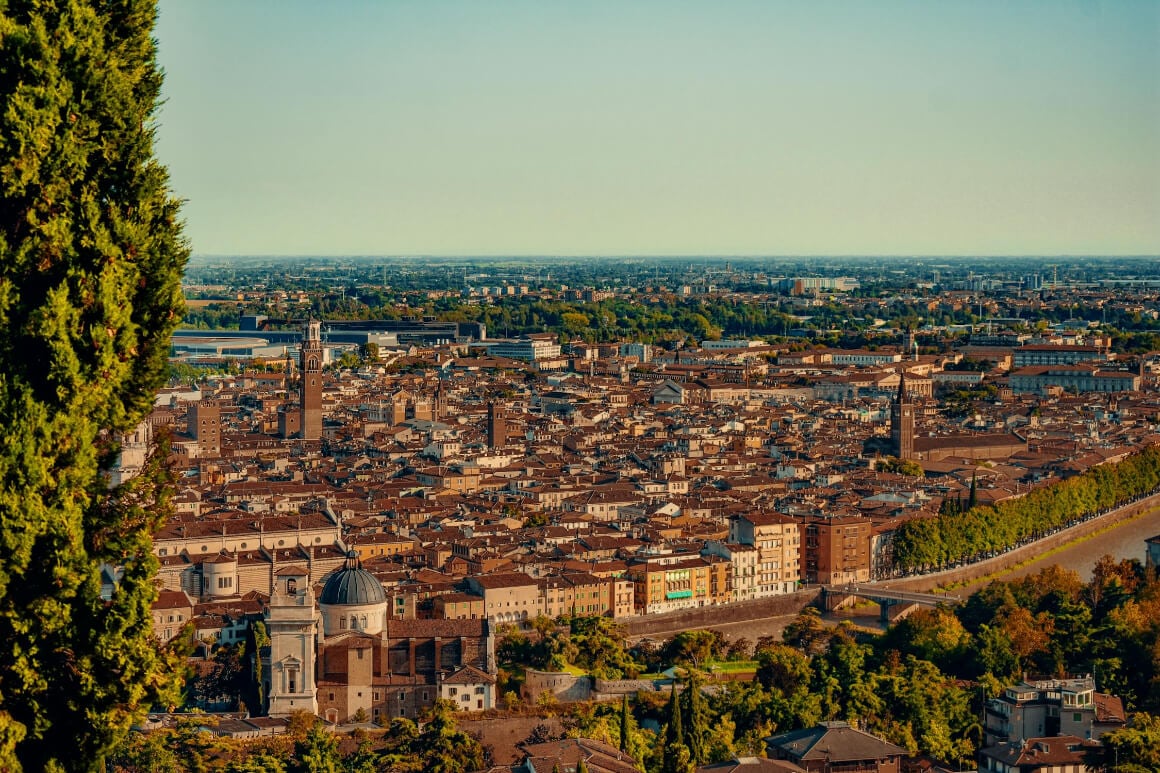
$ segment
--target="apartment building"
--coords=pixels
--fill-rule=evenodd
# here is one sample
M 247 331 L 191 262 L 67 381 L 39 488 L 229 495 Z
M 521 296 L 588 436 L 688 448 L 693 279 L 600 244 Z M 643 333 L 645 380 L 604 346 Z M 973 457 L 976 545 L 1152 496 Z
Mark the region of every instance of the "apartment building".
M 754 585 L 754 597 L 759 598 L 793 592 L 797 587 L 801 574 L 801 526 L 795 518 L 781 513 L 756 512 L 740 515 L 730 521 L 729 542 L 755 547 L 758 553 L 756 561 L 756 581 Z
M 845 516 L 812 516 L 805 520 L 805 540 L 801 554 L 801 575 L 808 583 L 835 584 L 869 581 L 871 573 L 870 546 L 872 535 L 872 521 L 864 516 L 849 515 Z
M 730 562 L 717 556 L 690 556 L 683 554 L 641 557 L 630 563 L 628 574 L 634 584 L 634 598 L 638 614 L 653 614 L 726 603 L 732 596 Z

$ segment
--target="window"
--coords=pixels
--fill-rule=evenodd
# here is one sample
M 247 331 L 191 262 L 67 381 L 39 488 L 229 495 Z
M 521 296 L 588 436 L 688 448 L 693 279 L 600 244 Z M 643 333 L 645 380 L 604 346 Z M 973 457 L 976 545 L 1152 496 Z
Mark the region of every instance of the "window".
M 449 695 L 453 697 L 457 696 L 457 688 L 453 687 L 452 687 L 450 688 L 449 689 Z
M 335 699 L 335 693 L 331 690 L 328 694 L 328 700 L 330 701 L 334 701 Z
M 1082 721 L 1082 713 L 1076 711 L 1073 715 L 1073 721 L 1077 723 Z

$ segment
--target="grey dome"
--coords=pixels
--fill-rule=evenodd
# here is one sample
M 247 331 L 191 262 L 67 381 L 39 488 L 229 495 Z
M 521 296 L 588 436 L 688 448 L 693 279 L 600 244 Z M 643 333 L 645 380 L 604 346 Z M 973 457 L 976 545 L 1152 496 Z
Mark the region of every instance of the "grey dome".
M 382 584 L 371 574 L 361 568 L 357 552 L 349 550 L 344 567 L 333 573 L 325 584 L 319 599 L 320 604 L 335 605 L 365 605 L 385 602 L 386 598 Z

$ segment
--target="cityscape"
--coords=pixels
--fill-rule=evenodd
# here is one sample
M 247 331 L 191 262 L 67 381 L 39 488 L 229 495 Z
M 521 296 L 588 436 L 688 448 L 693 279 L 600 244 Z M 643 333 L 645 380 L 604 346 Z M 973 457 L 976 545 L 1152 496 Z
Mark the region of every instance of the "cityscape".
M 1030 562 L 1024 594 L 1076 593 L 1089 582 L 1134 587 L 1156 573 L 1160 402 L 1157 392 L 1160 266 L 1156 260 L 958 259 L 831 261 L 837 275 L 797 275 L 798 261 L 749 259 L 557 261 L 368 259 L 196 260 L 187 272 L 188 322 L 172 338 L 174 378 L 121 451 L 119 481 L 140 470 L 155 432 L 169 436 L 175 512 L 154 539 L 162 591 L 153 611 L 154 633 L 163 641 L 192 634 L 202 664 L 190 692 L 203 711 L 238 710 L 246 679 L 221 675 L 254 659 L 261 718 L 226 715 L 213 732 L 238 738 L 284 726 L 303 710 L 340 729 L 419 721 L 443 699 L 467 716 L 567 717 L 568 706 L 643 701 L 641 722 L 660 726 L 667 686 L 694 684 L 722 703 L 720 679 L 764 682 L 803 625 L 835 645 L 877 635 L 893 640 L 951 624 L 965 640 L 988 625 L 1013 637 L 1025 608 L 967 599 Z M 975 707 L 947 723 L 983 720 L 981 735 L 960 737 L 934 753 L 916 736 L 908 749 L 874 717 L 765 736 L 736 735 L 728 743 L 739 759 L 810 761 L 792 750 L 804 732 L 892 760 L 920 751 L 934 763 L 996 765 L 1038 743 L 1067 765 L 1095 759 L 1103 735 L 1125 729 L 1129 707 L 1148 701 L 1141 662 L 1088 656 L 1076 670 L 1059 638 L 1078 634 L 1047 607 L 1029 621 L 1047 631 L 997 671 L 959 697 Z M 486 729 L 492 763 L 591 758 L 595 770 L 636 758 L 604 731 L 588 738 L 568 721 L 507 749 Z M 1121 554 L 1092 554 L 1086 538 L 1134 531 Z M 598 658 L 587 650 L 596 630 L 621 651 Z M 956 615 L 986 602 L 992 605 L 972 632 Z M 488 719 L 463 718 L 459 727 L 488 727 Z M 673 676 L 697 671 L 709 686 Z M 180 715 L 153 716 L 162 728 Z
M 0 772 L 23 773 L 1154 773 L 1160 768 L 1160 7 L 1151 0 L 991 3 L 588 0 L 584 3 L 342 0 L 0 0 Z

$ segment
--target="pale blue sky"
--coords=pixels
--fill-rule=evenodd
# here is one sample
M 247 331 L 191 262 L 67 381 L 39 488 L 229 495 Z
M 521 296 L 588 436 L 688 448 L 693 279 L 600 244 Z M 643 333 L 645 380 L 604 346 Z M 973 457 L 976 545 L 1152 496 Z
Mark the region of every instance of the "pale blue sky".
M 693 2 L 640 0 L 548 2 L 162 0 L 158 36 L 167 100 L 159 115 L 158 154 L 169 167 L 196 254 L 500 254 L 1160 254 L 1160 2 L 1047 0 L 872 2 Z

